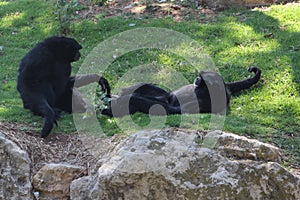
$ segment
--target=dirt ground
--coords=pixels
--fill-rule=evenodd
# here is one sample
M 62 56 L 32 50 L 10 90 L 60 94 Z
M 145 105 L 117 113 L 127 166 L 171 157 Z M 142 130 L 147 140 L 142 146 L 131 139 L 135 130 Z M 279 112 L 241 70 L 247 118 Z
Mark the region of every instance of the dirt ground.
M 214 21 L 215 17 L 220 15 L 220 10 L 199 5 L 196 9 L 196 4 L 194 0 L 186 1 L 175 0 L 170 2 L 166 0 L 147 0 L 149 1 L 141 0 L 108 0 L 106 4 L 101 6 L 97 5 L 94 5 L 92 0 L 79 0 L 80 3 L 88 8 L 79 12 L 79 15 L 83 18 L 88 18 L 97 20 L 97 16 L 101 15 L 104 18 L 113 16 L 134 17 L 140 18 L 153 17 L 157 18 L 168 17 L 172 17 L 175 21 L 195 20 L 201 23 L 206 23 Z M 250 7 L 256 10 L 262 10 L 269 9 L 263 2 L 261 5 L 259 0 L 252 1 L 257 3 L 252 5 L 258 5 L 257 7 L 252 6 Z M 300 3 L 295 3 L 290 0 L 286 0 L 286 5 L 299 5 Z M 199 4 L 202 2 L 198 0 Z M 141 3 L 143 2 L 150 2 L 148 3 Z
M 218 16 L 219 12 L 212 9 L 205 8 L 201 8 L 195 9 L 195 3 L 192 1 L 178 1 L 168 2 L 163 0 L 157 1 L 152 1 L 153 3 L 143 4 L 141 0 L 116 0 L 108 1 L 104 6 L 93 5 L 87 1 L 81 0 L 80 2 L 88 7 L 88 9 L 80 11 L 79 14 L 82 18 L 96 19 L 96 16 L 100 14 L 104 18 L 113 16 L 134 17 L 138 18 L 155 17 L 155 18 L 170 17 L 178 21 L 181 21 L 193 19 L 198 21 L 202 23 L 208 22 L 214 20 L 214 16 Z
M 31 168 L 32 170 L 32 177 L 44 164 L 51 163 L 64 163 L 83 167 L 87 169 L 86 171 L 87 175 L 92 166 L 95 166 L 100 157 L 109 151 L 111 151 L 124 136 L 116 135 L 112 137 L 98 138 L 92 137 L 82 134 L 81 136 L 78 132 L 68 134 L 64 133 L 51 133 L 46 139 L 42 139 L 39 132 L 34 131 L 22 130 L 29 125 L 24 124 L 8 123 L 0 123 L 0 132 L 4 134 L 8 138 L 14 142 L 22 149 L 27 151 L 32 162 Z

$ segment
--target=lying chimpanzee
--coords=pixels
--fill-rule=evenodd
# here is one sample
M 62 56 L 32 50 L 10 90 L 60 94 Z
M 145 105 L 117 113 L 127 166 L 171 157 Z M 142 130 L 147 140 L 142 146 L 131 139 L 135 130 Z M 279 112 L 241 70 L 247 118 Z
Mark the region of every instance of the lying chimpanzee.
M 30 110 L 35 114 L 44 117 L 44 124 L 41 133 L 41 137 L 47 137 L 51 131 L 61 111 L 65 111 L 70 113 L 74 110 L 74 106 L 76 112 L 81 112 L 85 111 L 85 105 L 77 90 L 73 92 L 73 88 L 88 84 L 94 82 L 98 82 L 101 86 L 104 92 L 106 89 L 109 97 L 110 88 L 106 79 L 95 74 L 91 74 L 77 77 L 70 76 L 71 72 L 71 62 L 79 60 L 80 56 L 79 51 L 82 47 L 77 41 L 71 38 L 54 36 L 46 39 L 38 44 L 30 51 L 25 55 L 20 64 L 18 72 L 18 80 L 17 87 L 22 99 L 24 108 Z M 73 101 L 71 100 L 74 95 Z
M 256 76 L 241 81 L 226 83 L 218 73 L 214 72 L 200 72 L 199 77 L 195 80 L 194 84 L 184 86 L 172 92 L 168 92 L 154 85 L 145 83 L 138 84 L 128 88 L 123 89 L 118 97 L 112 99 L 111 103 L 108 109 L 103 109 L 102 114 L 114 117 L 118 117 L 139 112 L 155 115 L 190 113 L 219 113 L 225 110 L 229 103 L 231 95 L 235 94 L 245 89 L 248 89 L 259 81 L 261 74 L 261 70 L 256 67 L 251 67 L 247 70 L 250 72 L 254 72 Z

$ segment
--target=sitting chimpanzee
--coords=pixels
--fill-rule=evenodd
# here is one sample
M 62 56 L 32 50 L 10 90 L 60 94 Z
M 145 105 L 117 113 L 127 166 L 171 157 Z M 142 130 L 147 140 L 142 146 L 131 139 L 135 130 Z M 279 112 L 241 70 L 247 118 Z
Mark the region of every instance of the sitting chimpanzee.
M 219 113 L 225 110 L 229 103 L 231 95 L 235 94 L 245 89 L 249 88 L 260 80 L 261 70 L 256 67 L 251 67 L 247 70 L 250 72 L 254 72 L 256 76 L 241 81 L 226 83 L 218 73 L 214 72 L 201 72 L 193 84 L 184 86 L 172 92 L 168 92 L 154 85 L 145 83 L 138 84 L 122 90 L 119 96 L 111 100 L 110 107 L 102 111 L 102 114 L 114 117 L 118 117 L 139 112 L 156 115 L 176 114 L 187 113 Z
M 77 41 L 71 38 L 54 36 L 39 43 L 30 51 L 24 56 L 19 66 L 17 87 L 22 99 L 24 108 L 30 110 L 35 114 L 44 117 L 44 122 L 40 137 L 46 138 L 52 130 L 54 124 L 59 116 L 61 111 L 65 111 L 69 113 L 74 111 L 79 112 L 85 111 L 85 106 L 84 102 L 77 91 L 72 89 L 94 82 L 98 82 L 101 86 L 103 91 L 107 91 L 108 96 L 110 92 L 110 88 L 106 79 L 95 74 L 91 74 L 82 76 L 74 77 L 70 76 L 71 72 L 71 62 L 79 60 L 80 56 L 79 51 L 82 47 Z

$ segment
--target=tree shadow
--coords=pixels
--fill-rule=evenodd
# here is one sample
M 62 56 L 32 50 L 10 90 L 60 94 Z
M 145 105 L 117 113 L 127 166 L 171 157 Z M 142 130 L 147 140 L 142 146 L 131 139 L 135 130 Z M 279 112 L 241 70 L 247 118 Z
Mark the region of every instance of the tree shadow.
M 275 40 L 279 45 L 273 52 L 269 52 L 268 55 L 264 55 L 261 57 L 271 57 L 274 55 L 278 55 L 283 58 L 285 57 L 289 58 L 290 66 L 293 71 L 294 76 L 293 77 L 293 81 L 300 85 L 300 32 L 293 32 L 288 30 L 289 26 L 285 24 L 270 16 L 263 12 L 259 11 L 247 11 L 246 17 L 249 19 L 245 20 L 241 20 L 241 23 L 252 27 L 254 31 L 258 34 L 262 34 L 266 40 Z M 274 69 L 279 71 L 281 70 L 279 67 Z M 275 61 L 278 58 L 273 57 Z M 300 94 L 300 87 L 298 90 Z M 257 54 L 256 56 L 260 57 Z
M 14 120 L 27 116 L 22 112 L 20 114 L 20 108 L 22 105 L 19 95 L 16 90 L 17 73 L 19 64 L 23 56 L 35 45 L 40 41 L 49 36 L 54 34 L 59 33 L 59 28 L 55 21 L 54 11 L 50 8 L 50 3 L 46 1 L 27 1 L 22 0 L 18 1 L 0 1 L 0 46 L 2 46 L 2 50 L 0 56 L 1 61 L 0 64 L 0 82 L 1 80 L 0 89 L 1 93 L 0 96 L 0 112 L 2 120 Z M 51 15 L 54 17 L 46 17 Z

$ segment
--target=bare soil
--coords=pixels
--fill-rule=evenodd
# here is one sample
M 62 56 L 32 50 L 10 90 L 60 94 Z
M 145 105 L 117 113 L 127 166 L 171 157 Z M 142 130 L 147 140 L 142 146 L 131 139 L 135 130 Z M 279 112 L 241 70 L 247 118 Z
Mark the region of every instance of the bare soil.
M 112 150 L 121 139 L 123 137 L 117 134 L 112 137 L 98 138 L 81 135 L 77 132 L 68 134 L 64 133 L 51 133 L 48 137 L 44 139 L 40 137 L 40 133 L 31 130 L 29 131 L 23 129 L 30 126 L 25 124 L 5 123 L 0 123 L 0 132 L 4 134 L 9 139 L 16 143 L 20 148 L 28 153 L 32 163 L 31 167 L 32 175 L 33 177 L 42 166 L 48 163 L 64 163 L 84 167 L 87 175 L 92 166 L 95 166 L 98 160 L 106 153 Z
M 189 1 L 185 1 L 175 0 L 171 2 L 164 0 L 147 0 L 149 1 L 141 0 L 112 0 L 108 1 L 103 5 L 99 6 L 94 4 L 92 0 L 79 0 L 79 2 L 87 7 L 87 9 L 80 11 L 79 14 L 82 18 L 97 19 L 100 15 L 104 18 L 115 16 L 121 16 L 125 18 L 134 17 L 140 18 L 151 17 L 155 18 L 170 17 L 177 21 L 195 20 L 201 23 L 208 23 L 215 20 L 216 17 L 220 15 L 220 10 L 213 8 L 204 7 L 200 5 L 196 8 L 195 1 L 191 0 Z M 256 10 L 264 10 L 269 8 L 265 3 L 259 3 L 265 1 L 254 1 L 256 6 L 252 6 L 250 7 Z M 299 5 L 300 3 L 296 3 L 291 0 L 286 0 L 285 3 L 291 6 L 295 5 Z M 202 1 L 198 1 L 199 3 Z M 149 3 L 142 3 L 147 2 Z
M 193 1 L 189 1 L 188 3 L 183 3 L 180 1 L 169 2 L 165 1 L 152 1 L 156 3 L 143 4 L 141 0 L 117 0 L 109 1 L 104 5 L 100 6 L 98 5 L 94 5 L 88 1 L 81 0 L 80 3 L 88 7 L 88 9 L 80 11 L 79 13 L 82 18 L 86 18 L 95 19 L 100 15 L 104 18 L 115 16 L 132 17 L 142 18 L 147 17 L 159 18 L 166 17 L 172 17 L 174 20 L 181 21 L 193 19 L 203 23 L 208 22 L 214 20 L 215 17 L 219 15 L 219 12 L 212 9 L 205 8 L 199 7 L 196 9 Z

